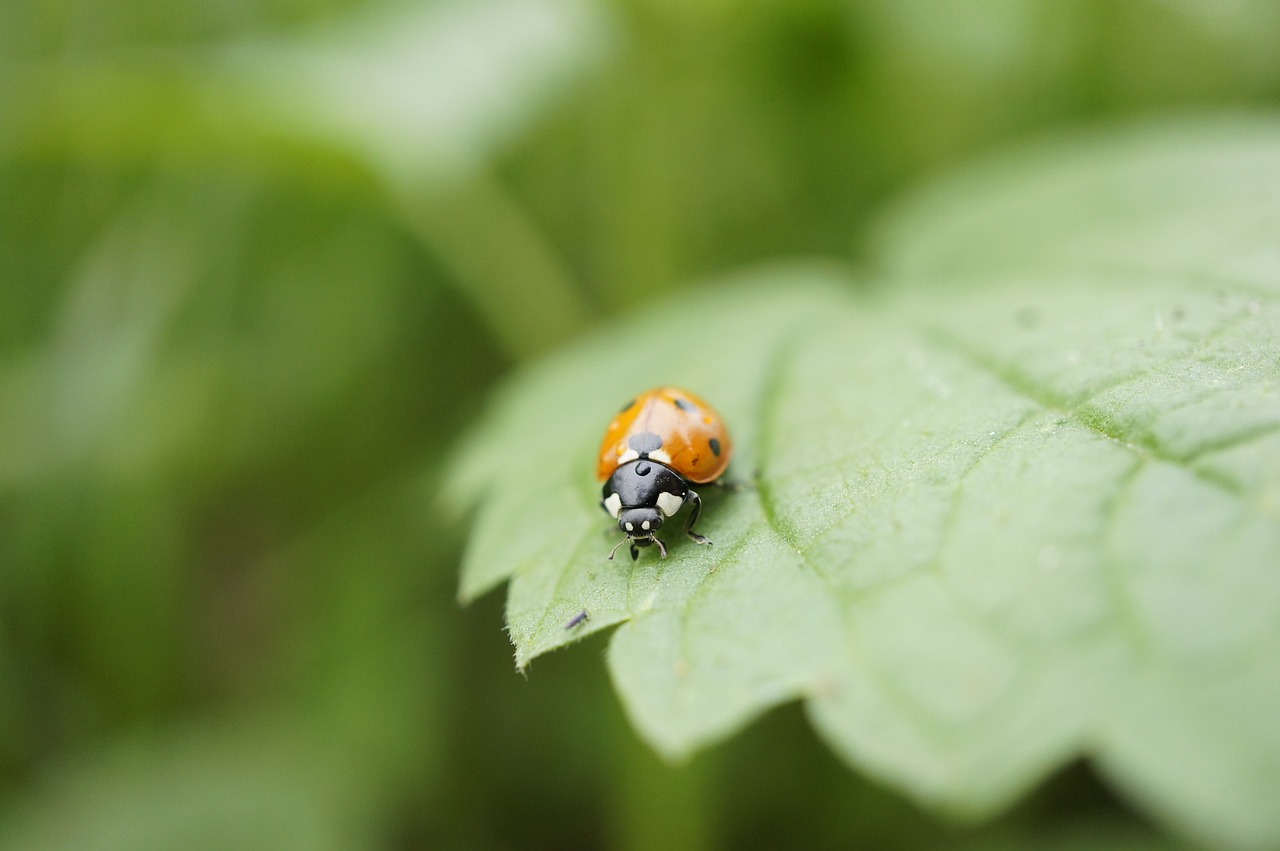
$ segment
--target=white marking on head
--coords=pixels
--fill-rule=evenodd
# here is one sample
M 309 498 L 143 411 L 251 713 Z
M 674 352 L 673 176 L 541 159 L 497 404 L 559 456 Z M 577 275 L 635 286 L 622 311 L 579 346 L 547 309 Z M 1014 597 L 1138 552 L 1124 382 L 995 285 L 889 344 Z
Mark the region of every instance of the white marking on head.
M 641 528 L 646 531 L 650 529 L 650 521 L 646 520 L 641 523 Z
M 618 464 L 621 465 L 636 459 L 639 457 L 638 453 L 633 449 L 628 448 L 627 450 L 618 457 Z
M 649 453 L 650 458 L 660 463 L 669 464 L 671 463 L 670 455 L 665 451 L 660 448 Z
M 634 531 L 634 524 L 631 522 L 627 522 L 625 525 L 626 531 L 630 532 Z
M 682 506 L 684 502 L 683 498 L 672 493 L 666 492 L 661 492 L 657 498 L 657 505 L 664 515 L 668 517 L 672 516 L 678 512 Z
M 621 511 L 621 499 L 619 494 L 614 493 L 605 499 L 603 504 L 605 508 L 614 519 L 618 519 Z

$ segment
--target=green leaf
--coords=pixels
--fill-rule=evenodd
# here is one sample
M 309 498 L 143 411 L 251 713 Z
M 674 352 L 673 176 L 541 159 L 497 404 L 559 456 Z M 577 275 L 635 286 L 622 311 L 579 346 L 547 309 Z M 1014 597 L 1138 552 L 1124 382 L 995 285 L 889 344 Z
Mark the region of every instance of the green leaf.
M 301 167 L 320 173 L 319 165 L 354 167 L 403 191 L 457 181 L 471 175 L 597 59 L 606 26 L 603 13 L 579 0 L 485 0 L 467 3 L 450 0 L 415 4 L 366 4 L 353 14 L 295 35 L 235 39 L 180 52 L 152 49 L 118 51 L 108 56 L 59 56 L 56 61 L 0 64 L 0 106 L 6 119 L 0 152 L 69 153 L 90 161 L 238 159 L 292 173 Z
M 387 207 L 449 273 L 444 279 L 471 301 L 507 352 L 518 359 L 567 337 L 590 313 L 581 290 L 521 207 L 488 173 L 496 154 L 508 149 L 604 57 L 612 37 L 609 11 L 583 0 L 438 0 L 422 3 L 371 3 L 309 29 L 267 36 L 257 31 L 179 50 L 133 45 L 85 55 L 65 50 L 41 61 L 19 61 L 0 52 L 0 159 L 68 160 L 90 166 L 167 165 L 170 173 L 191 169 L 275 176 L 340 195 L 362 195 Z
M 1280 126 L 1240 120 L 1181 130 L 1164 126 L 1046 148 L 974 171 L 908 205 L 878 231 L 880 289 L 860 296 L 841 272 L 781 267 L 655 308 L 513 379 L 456 465 L 451 496 L 478 509 L 461 585 L 466 600 L 509 578 L 508 625 L 520 664 L 614 623 L 608 666 L 635 726 L 658 750 L 675 757 L 728 735 L 777 702 L 803 697 L 816 729 L 851 764 L 944 811 L 974 818 L 995 812 L 1065 761 L 1088 756 L 1128 795 L 1171 827 L 1203 841 L 1245 847 L 1280 843 L 1280 516 L 1280 253 Z M 757 476 L 753 490 L 708 497 L 701 529 L 716 542 L 710 549 L 676 541 L 666 561 L 646 552 L 636 564 L 604 561 L 612 540 L 590 469 L 600 430 L 627 395 L 659 381 L 686 384 L 721 409 L 739 444 L 732 477 Z
M 1274 174 L 1276 119 L 1249 115 L 1208 121 L 1188 119 L 1163 123 L 1155 130 L 1144 124 L 1129 125 L 1104 136 L 1083 136 L 1066 143 L 1008 153 L 929 187 L 919 198 L 908 197 L 877 228 L 876 253 L 881 268 L 901 279 L 966 279 L 973 276 L 1057 268 L 1204 276 L 1217 282 L 1248 281 L 1272 290 L 1277 262 L 1273 235 L 1277 212 L 1268 175 Z

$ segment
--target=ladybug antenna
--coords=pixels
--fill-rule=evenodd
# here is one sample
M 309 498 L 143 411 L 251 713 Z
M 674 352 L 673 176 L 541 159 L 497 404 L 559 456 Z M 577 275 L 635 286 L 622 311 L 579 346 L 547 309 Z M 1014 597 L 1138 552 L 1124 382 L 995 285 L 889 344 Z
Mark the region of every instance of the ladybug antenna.
M 613 560 L 616 553 L 619 548 L 629 540 L 629 538 L 625 537 L 619 541 L 611 551 L 608 557 L 607 556 L 608 560 Z
M 658 546 L 662 558 L 667 558 L 667 550 L 664 542 L 655 536 L 651 536 L 651 540 Z

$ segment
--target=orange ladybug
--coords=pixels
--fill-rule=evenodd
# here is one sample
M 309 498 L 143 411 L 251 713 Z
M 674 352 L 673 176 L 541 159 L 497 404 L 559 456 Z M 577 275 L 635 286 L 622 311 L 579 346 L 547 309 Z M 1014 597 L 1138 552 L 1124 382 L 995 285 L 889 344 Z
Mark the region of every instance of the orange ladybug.
M 696 395 L 677 387 L 661 387 L 647 391 L 624 405 L 605 433 L 598 458 L 597 478 L 604 482 L 601 505 L 627 536 L 610 551 L 609 560 L 624 543 L 629 544 L 633 560 L 638 557 L 638 548 L 656 544 L 663 558 L 667 555 L 666 543 L 655 535 L 666 519 L 676 514 L 686 504 L 693 505 L 683 531 L 696 543 L 710 545 L 709 539 L 692 531 L 701 511 L 701 499 L 689 484 L 716 483 L 728 466 L 733 448 L 727 429 L 717 412 Z

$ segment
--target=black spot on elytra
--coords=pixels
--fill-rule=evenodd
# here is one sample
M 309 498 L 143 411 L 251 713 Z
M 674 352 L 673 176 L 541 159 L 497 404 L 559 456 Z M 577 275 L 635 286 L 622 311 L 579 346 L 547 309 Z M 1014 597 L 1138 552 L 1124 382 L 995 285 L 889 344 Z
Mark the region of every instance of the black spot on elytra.
M 686 400 L 680 398 L 672 399 L 674 405 L 678 408 L 685 411 L 695 411 L 696 407 L 691 403 Z
M 632 399 L 625 404 L 619 411 L 619 413 L 624 413 L 635 405 L 635 399 Z
M 639 454 L 644 454 L 654 452 L 662 447 L 663 442 L 660 436 L 652 432 L 639 432 L 628 437 L 628 446 Z
M 709 440 L 710 447 L 714 455 L 718 457 L 721 453 L 721 445 L 719 439 L 714 437 Z
M 648 476 L 652 469 L 650 464 L 643 462 L 639 462 L 635 468 L 635 473 L 640 476 Z

